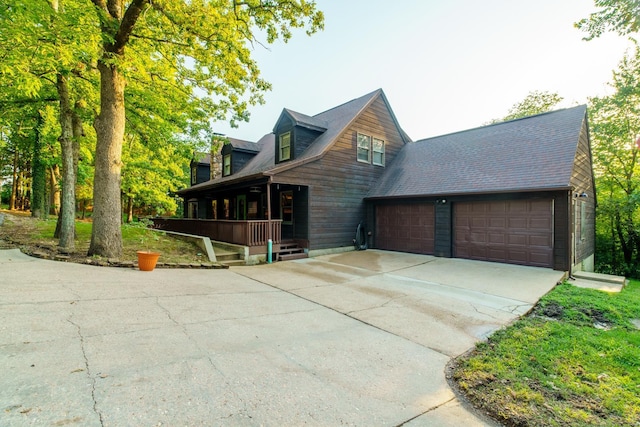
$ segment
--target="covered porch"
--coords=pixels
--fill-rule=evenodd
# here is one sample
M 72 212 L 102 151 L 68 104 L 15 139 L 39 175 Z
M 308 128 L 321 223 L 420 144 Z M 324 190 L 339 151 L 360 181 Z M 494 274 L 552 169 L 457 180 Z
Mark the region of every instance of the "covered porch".
M 272 240 L 274 253 L 281 249 L 282 237 L 282 220 L 278 219 L 272 220 L 223 220 L 180 218 L 152 218 L 156 229 L 209 237 L 213 241 L 229 243 L 249 247 L 249 255 L 266 254 L 268 249 L 268 239 Z
M 305 186 L 293 185 L 281 182 L 273 182 L 273 177 L 262 177 L 237 181 L 223 179 L 219 181 L 210 181 L 178 192 L 184 199 L 184 218 L 154 218 L 155 228 L 208 237 L 213 241 L 228 243 L 247 247 L 250 255 L 266 254 L 268 250 L 268 242 L 271 238 L 273 253 L 284 253 L 287 249 L 297 247 L 301 252 L 309 249 L 309 188 Z

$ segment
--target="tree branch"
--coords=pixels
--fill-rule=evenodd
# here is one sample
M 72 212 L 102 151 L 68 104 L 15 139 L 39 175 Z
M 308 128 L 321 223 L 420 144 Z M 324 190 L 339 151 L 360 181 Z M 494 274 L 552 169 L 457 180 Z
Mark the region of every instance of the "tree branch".
M 182 43 L 167 39 L 160 39 L 142 35 L 133 33 L 132 32 L 131 37 L 135 38 L 148 40 L 160 43 L 172 44 L 173 45 L 185 47 L 189 47 L 189 44 L 185 43 Z
M 133 0 L 125 12 L 120 23 L 120 25 L 114 39 L 111 52 L 121 55 L 124 51 L 126 45 L 141 14 L 150 2 L 150 0 Z M 116 1 L 110 1 L 109 4 L 114 3 L 119 3 Z

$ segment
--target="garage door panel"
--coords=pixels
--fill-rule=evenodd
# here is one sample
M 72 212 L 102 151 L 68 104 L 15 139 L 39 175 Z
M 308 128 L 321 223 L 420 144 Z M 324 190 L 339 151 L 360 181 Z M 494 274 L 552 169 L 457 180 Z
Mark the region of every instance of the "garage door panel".
M 534 247 L 541 247 L 545 248 L 553 246 L 552 245 L 552 243 L 551 236 L 545 235 L 541 236 L 535 235 L 533 235 L 529 237 L 529 246 Z
M 511 246 L 527 246 L 528 242 L 528 237 L 527 235 L 519 234 L 507 234 L 506 237 L 504 244 L 505 243 Z
M 376 207 L 376 247 L 381 249 L 426 254 L 434 254 L 435 218 L 435 209 L 433 204 L 428 203 L 420 204 L 401 204 Z M 388 226 L 385 224 L 393 224 Z
M 551 230 L 552 226 L 552 223 L 550 218 L 531 218 L 529 224 L 529 229 L 532 230 L 538 229 L 539 230 Z
M 489 223 L 489 227 L 496 228 L 505 228 L 506 226 L 506 220 L 505 218 L 497 217 L 493 217 L 488 219 Z
M 488 243 L 491 244 L 504 244 L 506 240 L 507 236 L 504 235 L 506 234 L 500 233 L 489 233 L 488 236 Z
M 512 217 L 507 220 L 508 224 L 508 228 L 513 229 L 517 229 L 526 230 L 528 227 L 528 218 L 522 217 L 523 218 Z
M 524 200 L 456 203 L 453 207 L 454 213 L 454 249 L 452 254 L 456 257 L 518 264 L 553 267 L 552 200 Z

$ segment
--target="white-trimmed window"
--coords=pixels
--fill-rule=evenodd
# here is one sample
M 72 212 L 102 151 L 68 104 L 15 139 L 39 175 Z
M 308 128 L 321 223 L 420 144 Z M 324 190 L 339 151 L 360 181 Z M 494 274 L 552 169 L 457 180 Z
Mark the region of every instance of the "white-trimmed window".
M 231 154 L 227 154 L 223 156 L 223 176 L 227 176 L 231 175 Z
M 372 162 L 374 165 L 385 166 L 385 141 L 377 138 L 373 138 L 373 152 Z
M 287 132 L 280 135 L 279 140 L 279 161 L 283 161 L 291 159 L 291 132 Z
M 357 136 L 357 161 L 367 163 L 371 163 L 371 136 L 358 133 Z

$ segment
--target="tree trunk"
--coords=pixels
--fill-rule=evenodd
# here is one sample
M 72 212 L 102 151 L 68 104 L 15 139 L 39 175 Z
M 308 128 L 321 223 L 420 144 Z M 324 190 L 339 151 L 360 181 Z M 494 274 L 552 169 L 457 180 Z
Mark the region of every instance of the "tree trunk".
M 59 215 L 60 211 L 61 202 L 60 189 L 58 184 L 60 173 L 58 165 L 53 165 L 55 166 L 50 167 L 49 175 L 50 183 L 50 214 Z
M 61 127 L 61 135 L 59 139 L 61 145 L 62 163 L 62 198 L 61 211 L 59 216 L 60 228 L 60 235 L 59 246 L 69 251 L 75 250 L 75 183 L 74 160 L 72 110 L 67 79 L 62 75 L 58 73 L 57 80 L 57 88 L 60 101 L 60 114 L 59 119 Z
M 43 219 L 47 217 L 47 212 L 45 208 L 46 180 L 46 167 L 42 159 L 42 145 L 41 128 L 43 121 L 42 115 L 38 111 L 37 123 L 35 129 L 35 133 L 32 166 L 32 186 L 31 215 L 36 218 Z
M 127 199 L 127 223 L 129 223 L 130 224 L 133 220 L 133 198 L 130 196 L 128 196 Z
M 12 189 L 9 206 L 9 210 L 15 210 L 17 201 L 18 183 L 18 163 L 19 157 L 17 148 L 15 148 L 13 163 L 12 178 Z
M 93 224 L 91 242 L 88 255 L 97 255 L 109 258 L 120 258 L 122 251 L 120 180 L 122 147 L 125 127 L 125 113 L 124 94 L 125 80 L 115 65 L 99 61 L 98 66 L 101 77 L 100 99 L 101 103 L 100 113 L 96 119 L 94 125 L 97 136 L 95 159 Z
M 617 235 L 620 242 L 623 255 L 624 264 L 628 265 L 631 261 L 632 258 L 631 253 L 632 249 L 629 244 L 626 238 L 621 221 L 621 216 L 619 212 L 616 212 L 616 225 L 615 223 Z

